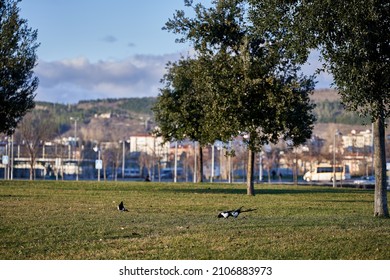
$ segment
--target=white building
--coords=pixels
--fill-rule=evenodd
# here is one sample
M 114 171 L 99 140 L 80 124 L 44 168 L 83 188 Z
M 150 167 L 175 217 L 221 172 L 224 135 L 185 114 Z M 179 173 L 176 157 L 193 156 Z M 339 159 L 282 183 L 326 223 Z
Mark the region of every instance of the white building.
M 346 151 L 354 153 L 370 153 L 372 152 L 373 140 L 373 136 L 371 130 L 362 131 L 358 133 L 354 130 L 353 130 L 347 135 L 342 135 L 343 149 Z
M 170 144 L 169 142 L 163 143 L 163 139 L 161 137 L 157 137 L 147 134 L 143 135 L 137 135 L 129 137 L 130 147 L 130 153 L 138 152 L 142 152 L 150 155 L 158 157 L 162 159 L 162 161 L 167 161 L 168 159 Z

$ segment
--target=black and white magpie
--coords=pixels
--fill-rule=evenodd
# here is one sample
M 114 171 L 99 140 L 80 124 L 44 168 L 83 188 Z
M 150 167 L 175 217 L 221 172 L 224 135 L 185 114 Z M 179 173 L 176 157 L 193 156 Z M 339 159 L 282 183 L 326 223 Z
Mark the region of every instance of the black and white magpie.
M 128 211 L 124 206 L 123 201 L 121 201 L 121 202 L 118 206 L 118 210 L 121 211 Z
M 250 209 L 242 210 L 243 206 L 240 207 L 240 208 L 233 210 L 224 211 L 219 213 L 217 217 L 220 218 L 227 218 L 231 216 L 232 217 L 236 218 L 238 217 L 240 213 L 254 211 L 257 209 Z

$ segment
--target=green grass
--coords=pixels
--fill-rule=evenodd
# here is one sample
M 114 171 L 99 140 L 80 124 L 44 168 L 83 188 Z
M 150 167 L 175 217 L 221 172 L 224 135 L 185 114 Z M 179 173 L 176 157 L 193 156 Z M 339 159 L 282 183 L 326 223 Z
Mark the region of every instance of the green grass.
M 390 219 L 373 218 L 373 190 L 347 189 L 325 187 L 256 185 L 257 195 L 252 197 L 246 195 L 245 185 L 214 184 L 148 183 L 105 182 L 0 181 L 0 259 L 75 259 L 79 260 L 98 259 L 198 259 L 305 259 L 390 259 Z M 218 212 L 241 206 L 258 209 L 253 212 L 243 213 L 236 219 L 217 219 Z M 130 212 L 118 212 L 116 206 L 122 199 Z

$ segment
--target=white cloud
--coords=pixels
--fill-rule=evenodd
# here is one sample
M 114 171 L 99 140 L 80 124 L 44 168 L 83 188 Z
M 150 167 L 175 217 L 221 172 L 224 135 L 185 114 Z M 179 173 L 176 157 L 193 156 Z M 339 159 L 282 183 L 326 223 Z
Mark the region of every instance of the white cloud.
M 58 61 L 40 61 L 35 71 L 40 80 L 40 84 L 37 93 L 37 100 L 44 101 L 64 103 L 76 103 L 81 100 L 112 98 L 143 97 L 148 96 L 157 96 L 159 92 L 158 90 L 161 86 L 160 81 L 166 71 L 166 65 L 168 61 L 175 61 L 181 58 L 181 54 L 177 53 L 158 56 L 156 55 L 137 55 L 120 60 L 101 60 L 96 62 L 92 62 L 86 58 L 82 57 Z M 309 63 L 302 68 L 303 72 L 308 75 L 312 75 L 320 65 L 318 58 L 318 53 L 314 52 L 309 59 Z M 328 88 L 332 82 L 332 76 L 326 73 L 323 73 L 316 78 L 318 82 L 315 88 Z
M 176 60 L 181 56 L 178 54 L 168 54 L 170 55 L 157 56 L 139 55 L 116 61 L 105 61 L 91 62 L 87 59 L 82 57 L 78 58 L 52 62 L 40 61 L 35 71 L 40 80 L 40 85 L 37 91 L 37 100 L 65 103 L 76 103 L 80 100 L 84 100 L 102 98 L 113 98 L 132 97 L 157 96 L 160 85 L 160 81 L 166 71 L 165 67 L 167 62 Z

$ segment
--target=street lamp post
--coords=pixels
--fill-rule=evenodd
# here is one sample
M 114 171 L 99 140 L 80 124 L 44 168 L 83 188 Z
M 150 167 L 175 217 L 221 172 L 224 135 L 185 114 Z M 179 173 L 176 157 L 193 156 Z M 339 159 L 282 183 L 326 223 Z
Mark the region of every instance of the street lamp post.
M 174 181 L 176 184 L 177 180 L 177 168 L 178 152 L 178 142 L 176 139 L 175 143 L 175 147 L 174 162 Z
M 213 143 L 212 146 L 212 153 L 211 158 L 212 156 L 211 172 L 210 182 L 213 182 L 214 180 L 214 176 L 215 176 L 214 172 L 215 166 L 215 143 Z
M 196 183 L 197 181 L 197 158 L 196 141 L 194 141 L 194 167 L 193 178 L 193 182 Z
M 219 152 L 219 157 L 217 169 L 218 171 L 216 176 L 219 176 L 221 180 L 222 178 L 222 170 L 223 154 L 223 150 L 224 146 L 223 142 L 219 141 L 216 141 L 214 144 Z M 217 165 L 214 163 L 213 171 L 215 169 L 215 165 Z M 212 177 L 215 177 L 215 170 L 213 174 L 214 176 Z M 213 158 L 215 162 L 214 155 L 215 157 L 215 151 Z
M 336 165 L 335 167 L 336 163 L 336 135 L 337 137 L 341 135 L 340 131 L 337 129 L 334 135 L 333 148 L 333 187 L 336 187 L 336 169 L 335 171 Z
M 98 181 L 100 181 L 100 171 L 102 167 L 102 162 L 100 158 L 100 150 L 96 145 L 93 149 L 94 151 L 98 153 L 98 159 L 95 164 L 95 166 L 98 171 Z
M 9 162 L 9 158 L 8 154 L 9 156 L 8 150 L 9 150 L 8 148 L 9 144 L 6 144 L 5 147 L 5 155 L 2 156 L 2 162 L 4 166 L 4 180 L 8 180 L 8 175 L 9 167 L 8 169 Z M 9 142 L 9 139 L 6 140 Z
M 70 117 L 70 120 L 73 120 L 75 124 L 74 133 L 74 147 L 73 154 L 72 158 L 75 159 L 76 169 L 76 181 L 80 180 L 79 179 L 79 174 L 78 170 L 79 164 L 76 157 L 77 149 L 77 124 L 78 118 L 76 118 Z
M 263 152 L 261 152 L 263 151 L 259 152 L 259 182 L 262 182 L 263 180 L 263 162 L 262 164 L 263 156 Z
M 232 183 L 232 166 L 231 157 L 232 157 L 231 155 L 232 141 L 229 141 L 228 144 L 228 182 L 231 183 Z
M 13 180 L 13 173 L 14 157 L 14 137 L 12 133 L 11 140 L 11 146 L 10 163 L 10 180 Z
M 125 167 L 125 140 L 123 140 L 122 145 L 123 143 L 122 148 L 122 179 L 124 179 Z
M 130 142 L 126 140 L 122 140 L 118 142 L 122 143 L 122 179 L 124 179 L 125 171 L 125 159 L 126 161 L 125 154 L 125 146 L 126 142 L 129 143 L 130 143 Z

